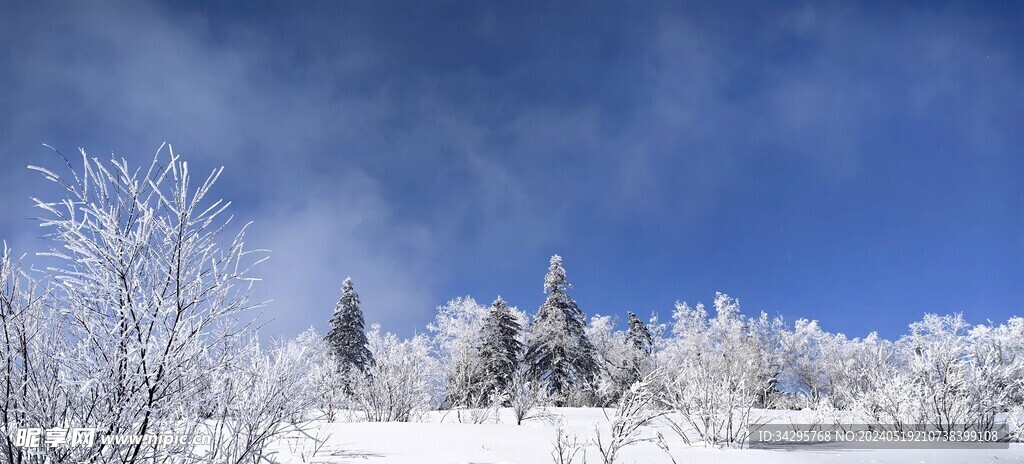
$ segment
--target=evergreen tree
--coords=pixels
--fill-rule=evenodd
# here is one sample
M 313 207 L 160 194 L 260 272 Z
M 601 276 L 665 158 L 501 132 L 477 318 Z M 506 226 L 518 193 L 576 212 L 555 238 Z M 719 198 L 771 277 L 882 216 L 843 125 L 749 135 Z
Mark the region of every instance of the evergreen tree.
M 340 369 L 344 372 L 349 372 L 354 368 L 363 372 L 375 362 L 368 348 L 363 316 L 358 295 L 355 291 L 350 276 L 344 280 L 342 288 L 342 295 L 330 320 L 331 328 L 324 338 L 336 357 Z
M 644 362 L 652 352 L 653 348 L 653 337 L 646 324 L 637 317 L 631 310 L 628 314 L 628 326 L 626 334 L 626 340 L 627 355 L 624 361 L 628 365 L 624 366 L 628 372 L 628 380 L 630 385 L 641 379 Z M 629 384 L 624 386 L 629 389 Z
M 483 322 L 481 345 L 479 349 L 479 354 L 482 363 L 485 382 L 483 389 L 483 396 L 487 397 L 493 394 L 503 394 L 507 392 L 517 368 L 523 347 L 518 338 L 521 327 L 503 299 L 499 296 L 492 304 L 491 308 Z
M 594 348 L 585 335 L 585 316 L 574 300 L 565 293 L 572 285 L 568 282 L 560 255 L 553 255 L 550 261 L 549 271 L 545 277 L 544 290 L 548 295 L 545 302 L 539 309 L 531 326 L 531 333 L 526 355 L 532 375 L 538 380 L 546 382 L 556 405 L 561 406 L 568 404 L 584 402 L 593 391 L 593 384 L 598 372 Z

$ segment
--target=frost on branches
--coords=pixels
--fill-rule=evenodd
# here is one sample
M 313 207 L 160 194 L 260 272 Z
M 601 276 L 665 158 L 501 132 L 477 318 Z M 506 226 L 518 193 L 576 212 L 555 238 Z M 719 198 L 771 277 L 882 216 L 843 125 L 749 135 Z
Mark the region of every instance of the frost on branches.
M 718 292 L 715 302 L 716 316 L 710 319 L 702 304 L 692 307 L 685 303 L 678 303 L 674 315 L 673 338 L 669 341 L 661 358 L 665 372 L 660 401 L 678 416 L 666 422 L 687 444 L 697 439 L 707 445 L 737 446 L 743 444 L 747 438 L 753 408 L 766 406 L 764 402 L 775 382 L 774 346 L 762 343 L 771 337 L 757 337 L 758 327 L 771 327 L 766 318 L 748 319 L 740 314 L 739 301 Z
M 1019 400 L 1024 381 L 1021 356 L 1023 344 L 1020 318 L 1011 319 L 1010 326 L 979 326 L 973 329 L 963 320 L 962 315 L 940 316 L 929 314 L 921 321 L 910 324 L 911 332 L 902 342 L 910 382 L 916 395 L 912 396 L 919 422 L 930 424 L 941 430 L 993 430 L 998 416 Z
M 639 319 L 633 312 L 627 312 L 628 323 L 626 331 L 614 331 L 615 322 L 611 317 L 598 315 L 593 316 L 586 330 L 587 337 L 594 346 L 599 373 L 596 383 L 597 402 L 601 405 L 614 404 L 625 391 L 653 369 L 653 362 L 651 358 L 654 348 L 654 339 L 650 327 Z
M 191 432 L 211 436 L 213 440 L 209 449 L 188 450 L 199 462 L 272 462 L 268 449 L 272 444 L 290 434 L 306 432 L 314 427 L 310 413 L 319 400 L 319 391 L 316 387 L 315 367 L 322 359 L 323 348 L 318 335 L 310 329 L 291 341 L 280 343 L 270 349 L 261 349 L 255 335 L 239 338 L 226 339 L 210 353 L 210 366 L 216 366 L 209 376 L 205 397 L 210 419 L 199 423 Z
M 623 448 L 637 443 L 654 440 L 643 436 L 643 429 L 648 426 L 656 419 L 665 415 L 665 411 L 657 409 L 657 398 L 652 387 L 660 374 L 655 371 L 636 381 L 626 388 L 618 400 L 614 415 L 610 417 L 605 416 L 609 423 L 609 431 L 606 435 L 598 426 L 594 427 L 592 441 L 602 458 L 603 464 L 614 464 L 617 460 L 619 453 Z
M 1024 380 L 1024 319 L 1014 317 L 1006 324 L 969 325 L 960 314 L 943 316 L 927 314 L 923 319 L 910 325 L 910 333 L 894 342 L 882 339 L 873 333 L 863 339 L 848 339 L 842 334 L 825 333 L 814 321 L 798 320 L 792 331 L 788 331 L 782 336 L 785 354 L 782 393 L 798 400 L 789 404 L 820 411 L 831 410 L 834 415 L 848 417 L 887 429 L 904 430 L 908 424 L 927 424 L 939 430 L 952 431 L 968 430 L 989 431 L 998 425 L 1001 416 L 1021 405 Z
M 100 433 L 140 435 L 162 431 L 182 421 L 194 424 L 205 414 L 197 400 L 208 387 L 210 379 L 200 374 L 218 368 L 206 354 L 223 340 L 236 335 L 220 324 L 255 306 L 248 299 L 254 280 L 249 273 L 264 255 L 244 245 L 244 225 L 231 234 L 228 202 L 206 199 L 222 170 L 218 169 L 194 183 L 187 165 L 168 147 L 163 161 L 159 153 L 144 169 L 130 168 L 124 159 L 104 163 L 81 152 L 81 166 L 62 174 L 40 167 L 29 167 L 62 189 L 65 197 L 54 201 L 34 199 L 50 248 L 43 255 L 53 259 L 45 271 L 45 288 L 32 289 L 33 283 L 4 258 L 5 286 L 13 297 L 3 299 L 5 334 L 19 334 L 17 340 L 6 339 L 5 357 L 9 358 L 5 374 L 10 379 L 34 379 L 19 390 L 7 389 L 5 425 L 48 428 L 63 424 L 99 425 Z M 52 450 L 30 457 L 6 444 L 3 453 L 8 463 L 45 461 L 130 462 L 159 460 L 182 451 L 171 447 L 156 448 L 142 444 L 114 448 L 100 444 L 91 449 Z M 27 282 L 18 288 L 11 279 Z
M 478 351 L 482 339 L 482 332 L 488 308 L 479 304 L 472 298 L 467 296 L 454 299 L 439 308 L 434 322 L 428 325 L 428 329 L 434 334 L 433 342 L 439 358 L 445 370 L 445 387 L 446 397 L 442 405 L 450 409 L 471 409 L 488 407 L 490 400 L 484 396 L 485 368 Z
M 67 350 L 67 344 L 59 337 L 53 336 L 62 329 L 61 321 L 48 316 L 52 310 L 47 307 L 44 288 L 23 271 L 20 260 L 13 256 L 4 242 L 0 255 L 0 337 L 3 372 L 0 389 L 0 425 L 4 431 L 11 431 L 26 424 L 42 424 L 57 419 L 63 419 L 71 416 L 70 405 L 60 401 L 65 396 L 66 382 L 57 355 Z M 0 461 L 11 463 L 28 462 L 24 450 L 15 446 L 13 433 L 4 433 L 0 440 Z
M 393 333 L 380 333 L 380 326 L 375 324 L 367 335 L 369 349 L 375 360 L 364 374 L 357 371 L 351 372 L 352 398 L 353 406 L 361 415 L 360 419 L 373 422 L 405 422 L 416 420 L 419 414 L 436 407 L 435 401 L 437 361 L 430 356 L 430 343 L 426 336 L 418 335 L 408 340 L 401 340 Z

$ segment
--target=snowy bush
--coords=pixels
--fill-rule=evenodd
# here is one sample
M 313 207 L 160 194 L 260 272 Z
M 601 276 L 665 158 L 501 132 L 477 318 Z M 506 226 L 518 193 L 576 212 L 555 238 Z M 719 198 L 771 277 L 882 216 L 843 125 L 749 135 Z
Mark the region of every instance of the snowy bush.
M 593 442 L 602 458 L 604 464 L 615 464 L 618 454 L 622 449 L 633 444 L 650 440 L 642 437 L 642 428 L 648 425 L 655 419 L 665 414 L 656 408 L 656 398 L 653 391 L 654 380 L 659 374 L 655 372 L 633 384 L 623 392 L 618 401 L 614 416 L 609 418 L 610 429 L 607 435 L 602 434 L 601 429 L 595 424 Z
M 262 350 L 254 337 L 236 344 L 229 344 L 213 356 L 218 357 L 209 387 L 208 397 L 214 406 L 212 420 L 205 421 L 199 431 L 212 437 L 213 443 L 208 454 L 199 456 L 207 462 L 271 462 L 267 447 L 279 439 L 311 427 L 309 414 L 318 402 L 316 386 L 312 374 L 318 351 L 322 353 L 319 335 L 310 330 L 293 340 L 266 351 Z
M 552 443 L 553 448 L 550 454 L 554 464 L 572 464 L 581 462 L 587 464 L 586 452 L 587 444 L 585 440 L 581 440 L 577 434 L 568 432 L 563 424 L 559 423 L 556 428 L 556 440 Z M 577 456 L 581 457 L 577 462 Z
M 807 412 L 800 419 L 800 424 L 807 424 L 813 427 L 822 427 L 826 429 L 831 426 L 842 424 L 840 412 L 828 398 L 820 398 L 803 411 Z
M 527 366 L 520 365 L 512 377 L 508 394 L 508 402 L 518 426 L 529 420 L 545 420 L 550 416 L 544 408 L 551 402 L 548 396 L 549 388 L 531 374 Z
M 322 351 L 312 355 L 310 378 L 315 392 L 316 406 L 320 417 L 328 422 L 334 422 L 339 418 L 339 414 L 347 407 L 351 390 L 346 384 L 352 376 L 339 365 L 335 355 L 327 351 Z
M 692 307 L 680 302 L 674 314 L 673 338 L 660 359 L 666 375 L 660 389 L 659 400 L 676 415 L 666 417 L 669 426 L 687 442 L 692 441 L 687 430 L 692 430 L 705 445 L 739 446 L 747 440 L 751 410 L 766 396 L 773 384 L 774 368 L 764 362 L 770 356 L 756 337 L 748 330 L 752 323 L 740 315 L 738 301 L 719 293 L 715 302 L 717 316 L 709 320 L 702 304 Z
M 373 422 L 408 422 L 417 418 L 417 414 L 434 407 L 437 387 L 437 361 L 430 357 L 430 343 L 425 335 L 417 335 L 408 340 L 399 340 L 395 334 L 389 333 L 381 334 L 379 325 L 374 324 L 367 335 L 369 348 L 376 362 L 364 374 L 354 371 L 350 375 L 354 376 L 351 381 L 352 389 L 351 400 L 354 406 L 362 415 L 362 419 Z
M 751 355 L 755 357 L 758 368 L 754 374 L 754 382 L 761 387 L 755 406 L 761 408 L 774 408 L 780 395 L 779 387 L 780 379 L 784 370 L 785 358 L 785 352 L 782 345 L 782 340 L 785 333 L 785 324 L 781 317 L 769 317 L 767 313 L 761 312 L 757 318 L 746 318 L 745 329 L 749 343 Z M 736 303 L 738 310 L 738 299 Z

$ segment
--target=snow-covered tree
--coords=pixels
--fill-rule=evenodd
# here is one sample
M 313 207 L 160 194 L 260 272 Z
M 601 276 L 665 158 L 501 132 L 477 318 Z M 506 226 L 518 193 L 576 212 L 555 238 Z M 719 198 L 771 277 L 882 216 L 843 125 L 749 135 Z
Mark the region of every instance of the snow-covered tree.
M 896 424 L 898 429 L 905 423 L 914 423 L 917 413 L 911 412 L 915 395 L 912 382 L 901 367 L 901 357 L 895 344 L 872 333 L 865 338 L 850 340 L 837 336 L 833 348 L 827 356 L 826 371 L 831 377 L 830 383 L 835 406 L 851 412 L 863 422 L 873 424 Z
M 820 399 L 832 395 L 832 390 L 826 370 L 830 364 L 840 360 L 827 358 L 832 340 L 831 335 L 821 330 L 817 322 L 800 319 L 795 322 L 793 331 L 785 331 L 782 341 L 786 357 L 784 377 L 785 386 L 802 396 L 812 405 Z
M 785 324 L 781 316 L 769 317 L 767 313 L 761 312 L 757 318 L 747 318 L 745 328 L 748 337 L 752 338 L 757 348 L 752 352 L 756 357 L 756 362 L 759 367 L 756 380 L 757 384 L 766 386 L 762 389 L 757 402 L 757 407 L 764 408 L 774 408 L 780 396 L 779 383 L 784 369 L 785 355 L 782 342 L 786 329 Z
M 337 304 L 330 322 L 331 327 L 325 338 L 335 357 L 337 365 L 342 372 L 346 373 L 353 369 L 363 372 L 373 363 L 373 358 L 367 346 L 367 339 L 365 331 L 363 313 L 360 306 L 360 299 L 354 288 L 351 277 L 347 277 L 344 281 L 342 287 L 342 296 Z
M 430 343 L 425 335 L 417 335 L 408 340 L 401 340 L 393 333 L 381 334 L 379 325 L 374 324 L 367 336 L 369 347 L 375 361 L 367 370 L 365 375 L 358 372 L 350 372 L 352 389 L 351 400 L 355 409 L 361 413 L 361 419 L 374 422 L 407 422 L 415 419 L 417 415 L 435 406 L 438 362 L 430 356 Z
M 547 383 L 557 406 L 588 404 L 592 399 L 593 384 L 598 374 L 598 366 L 595 359 L 594 348 L 586 336 L 585 316 L 576 303 L 566 292 L 572 286 L 568 281 L 559 255 L 553 255 L 550 261 L 550 267 L 544 281 L 544 290 L 547 295 L 546 301 L 539 309 L 531 325 L 531 332 L 525 356 L 535 377 Z
M 628 326 L 625 337 L 627 350 L 626 367 L 631 375 L 630 384 L 637 382 L 646 374 L 648 369 L 646 365 L 647 358 L 652 354 L 654 340 L 649 327 L 644 322 L 639 319 L 635 313 L 628 311 Z
M 1019 355 L 1024 344 L 1020 336 L 1024 331 L 1024 325 L 1017 317 L 1004 326 L 985 325 L 972 328 L 960 314 L 941 316 L 927 313 L 923 319 L 910 325 L 911 332 L 900 341 L 904 370 L 904 377 L 913 388 L 908 402 L 915 407 L 916 422 L 930 425 L 940 430 L 992 430 L 996 425 L 997 417 L 1014 406 L 1024 385 L 1024 368 Z
M 596 404 L 603 406 L 612 404 L 617 401 L 624 388 L 628 388 L 631 375 L 628 371 L 628 357 L 625 332 L 615 330 L 615 319 L 609 316 L 594 314 L 586 328 L 586 336 L 594 348 L 595 360 L 598 366 L 598 373 L 594 383 Z
M 833 393 L 834 405 L 852 412 L 863 421 L 901 430 L 911 424 L 925 424 L 944 430 L 990 430 L 997 425 L 997 418 L 1020 402 L 1019 396 L 1024 385 L 1021 336 L 1024 325 L 1017 317 L 1002 325 L 989 324 L 972 327 L 959 315 L 942 316 L 928 314 L 921 320 L 910 325 L 910 333 L 896 342 L 885 341 L 873 333 L 864 339 L 845 340 L 841 335 L 833 337 L 831 343 L 822 345 L 826 350 L 826 360 L 817 369 L 823 372 Z
M 968 358 L 970 362 L 970 370 L 968 375 L 969 395 L 976 411 L 972 421 L 978 429 L 989 430 L 995 427 L 997 418 L 1001 414 L 1015 407 L 1024 406 L 1024 318 L 1014 316 L 1007 323 L 998 325 L 992 323 L 974 326 L 968 333 Z
M 490 310 L 486 307 L 478 304 L 472 297 L 458 297 L 439 307 L 434 321 L 427 326 L 433 334 L 433 344 L 439 359 L 445 370 L 445 405 L 451 409 L 468 408 L 480 408 L 489 405 L 490 400 L 484 393 L 486 382 L 485 365 L 479 351 L 483 338 L 484 323 Z
M 772 368 L 764 364 L 768 357 L 764 346 L 750 329 L 756 322 L 745 319 L 739 312 L 739 301 L 718 292 L 715 302 L 716 316 L 710 320 L 702 304 L 692 307 L 684 303 L 678 303 L 674 315 L 673 337 L 660 360 L 666 375 L 659 397 L 660 401 L 680 419 L 667 420 L 672 429 L 689 443 L 691 430 L 706 445 L 740 445 L 747 440 L 751 410 L 758 405 L 772 385 Z
M 478 349 L 478 354 L 483 365 L 484 382 L 482 394 L 486 397 L 497 398 L 505 398 L 519 364 L 523 347 L 519 339 L 521 328 L 516 316 L 500 296 L 493 303 L 483 322 L 480 345 Z
M 916 399 L 923 415 L 922 419 L 939 430 L 948 431 L 968 421 L 972 406 L 969 390 L 968 365 L 966 332 L 969 326 L 959 314 L 951 316 L 941 316 L 926 314 L 923 320 L 910 324 L 911 333 L 903 340 L 906 346 L 907 368 L 917 392 Z
M 596 398 L 599 405 L 608 405 L 616 403 L 621 395 L 635 383 L 652 370 L 653 336 L 650 328 L 630 311 L 626 330 L 615 330 L 615 319 L 608 316 L 594 315 L 586 329 L 587 338 L 594 347 L 596 360 L 599 368 L 599 374 L 596 380 Z
M 101 433 L 143 435 L 168 427 L 171 422 L 198 419 L 196 399 L 206 386 L 201 374 L 210 369 L 203 354 L 229 334 L 218 330 L 221 323 L 256 305 L 248 301 L 254 279 L 248 276 L 262 253 L 244 246 L 244 227 L 229 229 L 228 202 L 206 199 L 222 170 L 218 169 L 195 185 L 187 165 L 168 147 L 169 159 L 160 162 L 160 151 L 147 168 L 133 170 L 124 159 L 104 163 L 81 152 L 82 167 L 63 176 L 46 168 L 30 167 L 61 188 L 65 198 L 55 201 L 35 200 L 50 244 L 47 297 L 52 299 L 43 318 L 54 322 L 55 337 L 70 347 L 28 355 L 56 360 L 61 389 L 46 402 L 65 405 L 66 414 L 30 425 L 48 427 L 65 423 L 97 425 Z M 162 460 L 174 451 L 135 444 L 117 448 L 100 444 L 89 451 L 92 462 L 129 462 Z

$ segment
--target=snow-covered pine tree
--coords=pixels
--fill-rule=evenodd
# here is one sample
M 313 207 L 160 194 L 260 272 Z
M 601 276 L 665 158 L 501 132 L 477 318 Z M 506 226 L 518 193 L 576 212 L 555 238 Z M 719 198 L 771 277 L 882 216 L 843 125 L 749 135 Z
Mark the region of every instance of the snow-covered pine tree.
M 331 328 L 324 338 L 335 355 L 340 369 L 344 372 L 348 372 L 355 368 L 362 372 L 366 371 L 367 367 L 373 364 L 374 360 L 368 348 L 363 315 L 360 305 L 360 299 L 354 288 L 351 277 L 347 277 L 343 282 L 342 295 L 336 307 L 330 322 Z
M 560 255 L 553 255 L 550 261 L 549 271 L 545 277 L 544 290 L 548 295 L 546 301 L 539 309 L 531 325 L 531 333 L 527 348 L 526 359 L 535 378 L 547 384 L 557 406 L 587 403 L 592 395 L 594 380 L 598 373 L 594 347 L 587 338 L 585 332 L 585 316 L 574 300 L 567 295 L 566 291 L 572 285 L 568 282 Z
M 499 296 L 492 304 L 491 308 L 483 322 L 481 345 L 479 349 L 479 355 L 483 364 L 484 378 L 486 382 L 484 386 L 484 397 L 506 394 L 517 368 L 523 347 L 518 338 L 521 328 L 516 318 L 503 299 Z
M 652 352 L 653 336 L 645 323 L 639 319 L 635 313 L 628 311 L 628 329 L 626 337 L 627 343 L 638 351 L 648 355 Z
M 626 368 L 629 374 L 628 380 L 630 384 L 640 380 L 644 374 L 644 364 L 648 356 L 652 353 L 653 347 L 653 337 L 646 324 L 637 317 L 635 313 L 628 311 L 628 328 L 626 334 L 627 359 L 624 360 L 627 364 Z M 624 387 L 629 388 L 629 384 Z

